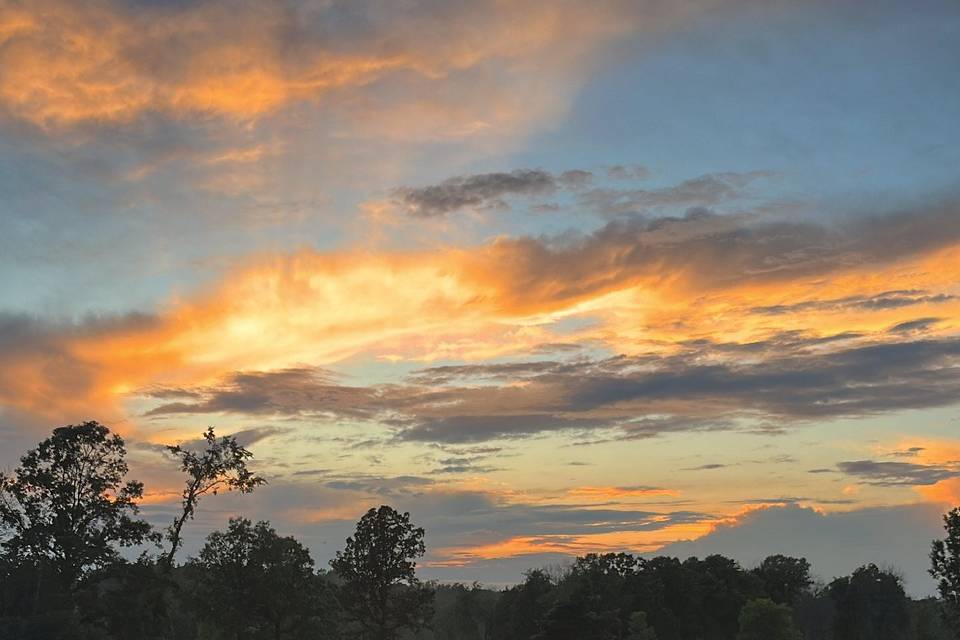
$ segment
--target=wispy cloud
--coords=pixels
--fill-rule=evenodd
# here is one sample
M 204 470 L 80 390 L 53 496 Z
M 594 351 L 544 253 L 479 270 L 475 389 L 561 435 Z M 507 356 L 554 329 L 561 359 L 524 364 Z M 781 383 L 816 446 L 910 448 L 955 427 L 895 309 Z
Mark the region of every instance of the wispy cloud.
M 251 120 L 298 102 L 321 98 L 354 110 L 369 110 L 378 83 L 392 83 L 394 97 L 402 98 L 390 105 L 396 113 L 424 114 L 429 103 L 420 94 L 424 87 L 446 87 L 433 102 L 436 116 L 445 110 L 463 132 L 477 127 L 477 113 L 519 117 L 520 103 L 509 106 L 508 93 L 496 83 L 471 92 L 487 75 L 479 72 L 493 60 L 524 60 L 518 67 L 519 78 L 504 79 L 502 85 L 522 88 L 522 79 L 537 83 L 536 75 L 519 71 L 539 59 L 544 69 L 568 70 L 576 67 L 578 60 L 609 40 L 634 32 L 666 29 L 685 19 L 696 7 L 652 14 L 621 0 L 607 0 L 587 11 L 572 2 L 524 2 L 523 5 L 477 0 L 455 4 L 422 1 L 405 8 L 369 3 L 280 2 L 252 5 L 228 1 L 227 3 L 156 3 L 135 8 L 111 0 L 99 0 L 81 7 L 61 0 L 43 0 L 8 7 L 0 24 L 1 64 L 10 73 L 0 92 L 0 102 L 9 114 L 47 128 L 93 123 L 128 122 L 156 112 L 191 118 L 215 116 Z M 471 108 L 468 100 L 487 97 L 486 109 Z M 461 97 L 444 106 L 440 94 Z
M 430 370 L 411 376 L 411 383 L 361 387 L 331 384 L 307 369 L 232 375 L 223 385 L 190 390 L 201 397 L 183 402 L 163 403 L 150 410 L 152 416 L 213 413 L 325 417 L 329 419 L 379 421 L 392 427 L 400 440 L 459 443 L 522 437 L 544 432 L 616 429 L 622 438 L 638 438 L 685 431 L 738 429 L 742 418 L 763 418 L 801 422 L 823 417 L 860 416 L 913 408 L 943 406 L 953 403 L 960 388 L 956 376 L 943 375 L 960 363 L 960 340 L 944 339 L 858 346 L 827 351 L 797 352 L 772 356 L 758 362 L 700 364 L 711 354 L 708 348 L 669 357 L 618 357 L 599 361 L 539 362 L 507 369 L 516 373 L 526 372 L 521 386 L 508 382 L 467 387 L 456 384 L 458 375 L 503 374 L 500 366 L 443 367 L 439 372 Z M 716 469 L 726 465 L 710 464 L 696 469 Z
M 513 171 L 458 176 L 433 185 L 395 188 L 393 192 L 394 200 L 406 214 L 418 218 L 431 218 L 443 216 L 462 210 L 505 210 L 509 208 L 507 199 L 512 196 L 528 198 L 551 195 L 560 190 L 568 191 L 574 196 L 576 209 L 606 216 L 634 215 L 664 209 L 693 208 L 688 217 L 708 217 L 710 213 L 699 209 L 738 199 L 745 195 L 744 189 L 753 182 L 773 175 L 767 172 L 707 174 L 683 181 L 675 185 L 652 189 L 626 189 L 610 186 L 592 188 L 595 174 L 592 170 L 576 169 L 554 174 L 540 169 L 518 169 Z M 622 168 L 611 175 L 616 180 L 641 179 L 646 176 L 638 169 L 629 170 Z
M 710 207 L 745 196 L 745 189 L 752 183 L 761 179 L 774 177 L 771 172 L 756 171 L 745 173 L 731 172 L 701 175 L 671 186 L 649 189 L 598 188 L 585 191 L 578 196 L 578 204 L 585 209 L 609 216 L 641 213 L 668 207 Z M 630 174 L 625 171 L 616 173 L 617 179 L 624 179 Z
M 950 376 L 935 376 L 936 368 L 950 366 L 955 355 L 950 322 L 918 318 L 912 306 L 860 308 L 861 317 L 844 317 L 845 331 L 832 333 L 821 315 L 796 312 L 771 329 L 762 315 L 749 322 L 756 301 L 828 274 L 840 288 L 847 278 L 861 284 L 863 268 L 888 285 L 904 270 L 931 296 L 952 295 L 937 289 L 955 282 L 960 222 L 952 203 L 900 214 L 860 218 L 841 227 L 704 214 L 681 218 L 618 220 L 582 237 L 501 238 L 477 247 L 409 253 L 322 253 L 307 251 L 265 259 L 231 270 L 221 283 L 149 314 L 53 323 L 39 318 L 8 315 L 2 348 L 6 366 L 0 398 L 13 406 L 44 411 L 50 397 L 69 389 L 78 404 L 104 406 L 137 390 L 170 395 L 187 388 L 187 396 L 154 408 L 152 413 L 241 412 L 258 415 L 304 411 L 362 418 L 397 409 L 404 439 L 476 439 L 613 425 L 642 434 L 657 430 L 655 413 L 688 418 L 699 428 L 717 426 L 691 419 L 724 417 L 739 410 L 785 416 L 851 415 L 945 403 L 953 392 Z M 317 367 L 363 353 L 410 360 L 482 360 L 513 355 L 559 342 L 554 324 L 571 315 L 592 318 L 594 324 L 573 334 L 575 342 L 591 341 L 626 358 L 601 361 L 504 364 L 470 369 L 432 369 L 398 388 L 354 387 L 326 379 Z M 424 386 L 465 375 L 528 382 L 527 386 L 427 390 Z M 739 338 L 726 343 L 702 338 L 705 298 L 724 296 L 710 324 Z M 681 410 L 681 394 L 698 400 L 702 411 Z M 944 319 L 956 301 L 936 299 Z M 611 410 L 646 402 L 641 413 Z M 885 330 L 903 323 L 912 333 Z M 498 406 L 496 415 L 471 407 Z M 457 403 L 440 408 L 442 397 Z
M 437 217 L 469 207 L 478 209 L 495 208 L 506 208 L 503 197 L 513 195 L 540 195 L 550 193 L 557 188 L 559 178 L 542 170 L 533 170 L 518 170 L 507 173 L 492 173 L 458 177 L 449 179 L 437 185 L 421 187 L 402 187 L 395 190 L 394 194 L 400 204 L 408 214 L 417 217 Z
M 906 486 L 933 485 L 944 480 L 960 477 L 960 465 L 955 464 L 946 466 L 929 465 L 900 462 L 863 460 L 840 462 L 837 466 L 843 473 L 860 478 L 866 483 L 879 486 Z

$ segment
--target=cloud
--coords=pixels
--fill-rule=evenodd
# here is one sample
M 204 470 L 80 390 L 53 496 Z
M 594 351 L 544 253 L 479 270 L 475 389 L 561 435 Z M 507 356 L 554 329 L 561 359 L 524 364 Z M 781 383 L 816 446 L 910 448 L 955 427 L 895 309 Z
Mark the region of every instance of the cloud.
M 732 362 L 707 364 L 709 347 L 670 357 L 624 357 L 566 362 L 539 361 L 524 366 L 478 365 L 436 368 L 413 374 L 406 384 L 375 385 L 368 387 L 334 386 L 308 369 L 232 374 L 222 385 L 191 389 L 192 400 L 157 405 L 147 415 L 222 413 L 312 417 L 345 420 L 378 421 L 391 427 L 400 440 L 448 443 L 470 443 L 562 431 L 576 433 L 613 429 L 622 438 L 637 438 L 684 431 L 739 429 L 743 418 L 801 422 L 819 418 L 869 415 L 906 409 L 951 405 L 956 402 L 960 379 L 951 373 L 960 364 L 960 339 L 943 339 L 884 344 L 870 344 L 827 351 L 799 351 L 747 363 Z M 509 371 L 513 376 L 499 384 L 464 385 L 463 375 L 495 379 Z M 715 469 L 724 465 L 710 464 L 697 469 Z
M 644 485 L 633 485 L 629 486 L 586 486 L 571 488 L 567 493 L 573 498 L 605 501 L 652 496 L 673 496 L 678 495 L 678 491 L 661 487 Z
M 365 510 L 387 501 L 398 510 L 410 512 L 415 523 L 425 528 L 428 551 L 426 566 L 437 567 L 464 566 L 492 557 L 527 557 L 545 552 L 559 552 L 568 556 L 598 550 L 629 550 L 632 545 L 653 546 L 684 536 L 700 535 L 713 528 L 717 516 L 692 510 L 665 510 L 640 508 L 610 500 L 598 505 L 591 495 L 588 503 L 539 504 L 534 496 L 522 497 L 491 491 L 458 488 L 422 476 L 379 476 L 361 473 L 343 473 L 317 476 L 317 482 L 271 480 L 270 484 L 249 495 L 227 494 L 201 506 L 195 526 L 190 531 L 188 550 L 197 548 L 201 533 L 222 525 L 229 516 L 252 512 L 305 541 L 321 562 L 333 556 Z M 170 508 L 164 504 L 150 504 L 144 509 L 153 520 L 162 522 Z
M 611 166 L 606 169 L 606 174 L 609 178 L 619 180 L 629 180 L 644 179 L 650 176 L 650 171 L 645 166 L 633 164 L 635 165 L 615 165 Z
M 853 499 L 828 499 L 805 496 L 781 496 L 777 497 L 763 497 L 744 500 L 734 500 L 728 501 L 732 504 L 747 505 L 760 505 L 765 507 L 778 506 L 795 506 L 802 503 L 819 505 L 850 505 L 858 503 Z
M 749 313 L 759 299 L 788 295 L 812 279 L 829 276 L 831 287 L 862 287 L 866 277 L 883 284 L 882 294 L 908 274 L 930 297 L 956 282 L 960 221 L 953 203 L 893 214 L 857 218 L 837 227 L 700 213 L 678 218 L 616 220 L 587 235 L 502 238 L 471 248 L 399 253 L 303 251 L 259 259 L 230 269 L 219 283 L 159 307 L 155 313 L 59 322 L 8 314 L 0 355 L 6 366 L 0 401 L 7 406 L 44 413 L 67 397 L 70 411 L 117 413 L 117 401 L 133 396 L 163 401 L 147 408 L 151 416 L 218 412 L 254 415 L 324 415 L 358 420 L 385 419 L 407 440 L 463 441 L 612 426 L 641 438 L 665 431 L 728 428 L 739 415 L 808 419 L 950 404 L 956 347 L 949 319 L 928 327 L 927 339 L 885 328 L 918 320 L 908 307 L 864 309 L 843 318 L 843 331 L 832 330 L 819 314 L 783 316 L 772 329 L 764 316 Z M 488 360 L 510 357 L 558 342 L 588 344 L 624 358 L 495 364 L 489 367 L 428 369 L 402 384 L 358 388 L 329 377 L 321 367 L 363 354 L 394 360 Z M 739 336 L 736 342 L 705 342 L 708 329 Z M 454 383 L 464 377 L 486 376 L 494 384 Z M 948 318 L 955 301 L 945 301 L 939 317 Z M 566 318 L 578 320 L 582 328 L 563 330 Z
M 0 64 L 7 80 L 0 91 L 0 105 L 12 116 L 47 128 L 106 122 L 128 122 L 157 112 L 178 117 L 255 119 L 296 103 L 326 99 L 344 112 L 369 112 L 387 84 L 386 95 L 402 98 L 376 114 L 382 118 L 391 110 L 409 117 L 433 104 L 436 116 L 453 117 L 462 131 L 500 124 L 496 118 L 519 119 L 522 105 L 542 116 L 550 110 L 527 97 L 523 87 L 542 85 L 532 68 L 553 76 L 581 77 L 590 54 L 615 39 L 632 33 L 667 30 L 713 2 L 705 2 L 670 10 L 653 4 L 605 0 L 587 11 L 574 2 L 501 3 L 482 0 L 454 4 L 423 0 L 402 8 L 366 0 L 360 3 L 296 1 L 256 4 L 240 2 L 127 4 L 110 0 L 97 0 L 80 7 L 62 0 L 38 0 L 9 7 L 0 23 Z M 481 122 L 467 100 L 482 100 L 494 122 Z M 494 61 L 503 61 L 499 81 L 492 82 L 488 67 Z M 454 88 L 467 95 L 450 102 Z
M 438 445 L 437 448 L 444 452 L 448 456 L 434 459 L 429 455 L 422 456 L 438 465 L 430 472 L 434 474 L 486 474 L 503 469 L 492 465 L 487 462 L 493 455 L 500 459 L 508 456 L 501 447 L 483 446 L 452 447 L 448 445 Z
M 228 435 L 234 438 L 239 445 L 243 447 L 249 447 L 274 436 L 281 435 L 289 432 L 289 429 L 278 427 L 271 427 L 259 427 L 235 431 L 228 434 L 224 433 L 218 433 L 219 436 Z M 177 443 L 182 447 L 186 449 L 199 449 L 206 447 L 206 442 L 202 437 Z M 161 447 L 162 450 L 166 450 L 166 447 Z
M 770 172 L 757 171 L 745 173 L 728 172 L 702 175 L 672 186 L 654 189 L 635 189 L 629 190 L 605 188 L 599 188 L 584 192 L 579 197 L 579 204 L 583 207 L 607 216 L 631 214 L 664 207 L 709 207 L 743 196 L 745 188 L 755 181 L 774 176 Z M 622 169 L 607 174 L 616 179 L 625 179 L 630 176 L 638 179 L 646 176 L 642 171 Z
M 590 184 L 594 178 L 593 172 L 581 169 L 566 170 L 560 174 L 558 181 L 565 186 L 574 190 L 583 188 Z
M 98 1 L 81 9 L 69 3 L 43 0 L 22 7 L 7 20 L 16 20 L 21 28 L 7 31 L 0 65 L 13 72 L 12 83 L 5 83 L 0 99 L 13 114 L 44 126 L 67 125 L 83 121 L 128 120 L 150 111 L 226 115 L 250 118 L 276 108 L 293 99 L 371 80 L 384 71 L 414 64 L 403 54 L 381 56 L 325 50 L 317 43 L 311 47 L 309 30 L 279 6 L 245 6 L 242 12 L 223 4 L 143 6 L 127 11 L 118 3 Z M 292 48 L 285 52 L 281 46 L 285 33 Z
M 433 483 L 431 479 L 415 476 L 408 476 L 386 477 L 361 474 L 353 474 L 340 477 L 334 475 L 324 481 L 325 488 L 341 491 L 350 491 L 376 495 L 388 498 L 395 498 L 399 496 L 418 495 Z
M 555 372 L 562 369 L 566 366 L 573 367 L 577 365 L 565 365 L 557 361 L 543 360 L 541 361 L 527 361 L 503 363 L 456 365 L 447 365 L 423 369 L 413 372 L 408 379 L 419 384 L 430 385 L 448 384 L 460 380 L 491 380 L 506 381 L 522 379 L 542 374 Z
M 609 421 L 602 418 L 589 418 L 569 417 L 557 414 L 544 407 L 543 413 L 511 414 L 495 414 L 485 413 L 477 415 L 425 415 L 401 422 L 402 427 L 399 432 L 399 438 L 409 441 L 459 443 L 480 442 L 508 438 L 520 438 L 546 432 L 592 429 L 611 425 Z
M 588 236 L 545 241 L 525 238 L 499 240 L 480 255 L 497 263 L 506 273 L 502 297 L 522 310 L 521 295 L 530 305 L 565 299 L 571 301 L 642 282 L 658 289 L 667 277 L 672 285 L 702 290 L 739 284 L 786 281 L 874 263 L 886 263 L 957 243 L 960 238 L 960 220 L 955 203 L 922 211 L 859 218 L 839 228 L 800 222 L 757 222 L 744 217 L 715 215 L 698 210 L 682 218 L 667 217 L 649 221 L 637 218 L 611 222 Z
M 766 499 L 736 515 L 725 516 L 694 510 L 659 510 L 625 505 L 539 504 L 533 499 L 475 490 L 459 490 L 419 476 L 385 476 L 357 473 L 319 477 L 319 483 L 273 481 L 250 495 L 225 495 L 202 505 L 196 521 L 188 531 L 187 552 L 195 551 L 206 533 L 225 524 L 227 518 L 248 512 L 271 521 L 286 535 L 294 535 L 308 545 L 320 565 L 333 556 L 364 511 L 388 499 L 395 508 L 411 512 L 414 522 L 426 529 L 428 556 L 420 568 L 425 576 L 458 579 L 520 580 L 523 570 L 549 563 L 561 564 L 587 552 L 621 551 L 683 558 L 721 553 L 748 567 L 756 566 L 764 557 L 777 553 L 808 558 L 815 574 L 828 580 L 869 562 L 900 568 L 906 576 L 908 589 L 914 596 L 927 596 L 935 589 L 925 571 L 930 540 L 942 536 L 941 505 L 925 504 L 859 509 L 831 514 L 796 505 L 794 499 L 782 497 Z M 153 522 L 167 524 L 168 506 L 152 503 L 143 510 Z M 656 487 L 621 487 L 623 491 L 643 492 Z
M 606 215 L 634 214 L 664 207 L 695 207 L 688 216 L 708 217 L 709 213 L 700 209 L 744 196 L 743 189 L 752 182 L 771 175 L 765 172 L 706 174 L 672 186 L 649 190 L 641 189 L 625 190 L 606 187 L 588 188 L 594 178 L 594 172 L 581 169 L 570 170 L 557 174 L 538 169 L 520 169 L 510 172 L 488 173 L 454 177 L 437 184 L 419 187 L 399 187 L 393 191 L 394 200 L 406 214 L 418 218 L 435 218 L 468 208 L 475 210 L 509 208 L 505 197 L 549 195 L 562 188 L 577 193 L 576 201 L 578 208 Z M 619 171 L 608 172 L 608 177 L 619 180 L 643 178 L 644 174 L 637 169 L 620 168 Z
M 869 563 L 897 568 L 903 572 L 909 593 L 920 598 L 934 594 L 935 585 L 926 572 L 930 540 L 942 536 L 940 505 L 920 504 L 894 507 L 862 509 L 838 513 L 823 513 L 811 508 L 789 505 L 750 510 L 731 524 L 722 526 L 696 541 L 671 544 L 659 549 L 656 553 L 684 558 L 692 555 L 701 556 L 718 553 L 731 557 L 747 567 L 757 566 L 764 557 L 777 553 L 808 558 L 812 565 L 812 572 L 827 580 L 850 573 L 859 566 Z
M 444 465 L 432 470 L 431 473 L 436 474 L 486 474 L 502 470 L 502 468 L 496 466 L 476 464 L 470 461 L 461 462 L 454 460 L 447 463 L 440 463 Z
M 902 458 L 915 457 L 926 450 L 926 447 L 918 446 L 913 446 L 906 449 L 894 451 L 888 454 L 893 457 L 898 457 Z
M 117 334 L 149 332 L 155 329 L 161 321 L 156 316 L 139 313 L 100 316 L 90 315 L 75 321 L 51 321 L 27 314 L 0 312 L 0 404 L 39 415 L 46 415 L 60 422 L 78 421 L 90 415 L 90 409 L 105 401 L 109 395 L 109 381 L 112 373 L 87 356 L 84 344 L 109 342 Z
M 838 463 L 837 467 L 843 473 L 861 478 L 867 484 L 879 486 L 918 486 L 933 485 L 944 480 L 960 477 L 960 465 L 955 464 L 944 466 L 885 461 L 859 460 Z
M 754 313 L 772 315 L 780 315 L 799 312 L 816 311 L 839 311 L 851 309 L 876 310 L 890 309 L 927 304 L 938 304 L 955 300 L 957 296 L 944 294 L 930 295 L 926 292 L 921 290 L 903 290 L 899 291 L 889 291 L 870 296 L 856 295 L 837 299 L 808 301 L 794 304 L 757 307 L 750 311 Z
M 510 195 L 540 195 L 550 193 L 557 188 L 559 178 L 542 170 L 516 170 L 509 173 L 491 173 L 451 178 L 437 185 L 416 188 L 402 187 L 395 190 L 393 194 L 409 215 L 424 218 L 442 216 L 468 207 L 476 209 L 487 208 L 506 208 L 503 197 Z M 572 182 L 578 182 L 575 175 Z
M 887 330 L 891 333 L 903 333 L 908 334 L 924 332 L 942 321 L 942 318 L 927 317 L 903 322 L 901 322 Z
M 464 564 L 485 558 L 527 555 L 548 552 L 563 552 L 571 555 L 608 548 L 627 549 L 632 544 L 653 544 L 680 531 L 702 531 L 711 527 L 714 516 L 691 511 L 659 512 L 624 507 L 612 508 L 593 507 L 585 508 L 574 505 L 544 505 L 498 502 L 485 495 L 453 493 L 435 496 L 436 502 L 420 504 L 418 510 L 425 525 L 435 535 L 434 558 L 444 564 Z
M 376 390 L 335 384 L 329 372 L 314 368 L 294 368 L 268 372 L 240 372 L 229 375 L 218 387 L 183 389 L 150 388 L 143 391 L 146 396 L 166 400 L 180 395 L 182 400 L 162 404 L 148 411 L 146 416 L 154 416 L 187 413 L 240 413 L 250 415 L 329 414 L 345 418 L 369 418 L 386 408 L 378 403 Z

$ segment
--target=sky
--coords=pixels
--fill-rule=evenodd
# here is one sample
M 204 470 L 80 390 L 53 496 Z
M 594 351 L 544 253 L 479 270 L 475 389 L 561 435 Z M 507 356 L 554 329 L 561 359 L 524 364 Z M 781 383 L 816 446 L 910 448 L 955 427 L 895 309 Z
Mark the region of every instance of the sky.
M 160 526 L 171 518 L 179 496 L 177 469 L 157 445 L 194 441 L 209 424 L 247 446 L 269 484 L 250 495 L 209 498 L 190 527 L 186 555 L 231 515 L 270 520 L 281 533 L 298 536 L 325 565 L 366 509 L 385 503 L 407 511 L 427 531 L 424 577 L 509 585 L 527 568 L 558 565 L 587 552 L 732 556 L 749 568 L 772 552 L 806 556 L 824 581 L 870 561 L 899 569 L 911 594 L 932 593 L 926 557 L 944 510 L 960 503 L 960 79 L 960 7 L 954 1 L 550 0 L 286 0 L 282 1 L 0 0 L 0 465 L 7 469 L 56 426 L 96 419 L 125 436 L 133 475 L 146 483 L 144 514 Z

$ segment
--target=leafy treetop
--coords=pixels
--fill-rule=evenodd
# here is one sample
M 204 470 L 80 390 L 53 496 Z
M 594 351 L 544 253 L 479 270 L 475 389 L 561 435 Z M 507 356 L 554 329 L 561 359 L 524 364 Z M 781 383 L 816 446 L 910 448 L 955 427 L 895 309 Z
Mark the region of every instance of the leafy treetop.
M 56 428 L 52 435 L 22 457 L 19 465 L 11 475 L 0 475 L 0 525 L 8 537 L 2 544 L 8 555 L 20 560 L 48 561 L 68 584 L 72 584 L 89 568 L 103 566 L 120 556 L 114 545 L 129 546 L 142 543 L 150 538 L 151 526 L 138 518 L 138 501 L 143 495 L 143 483 L 124 480 L 129 468 L 125 460 L 126 451 L 122 438 L 95 421 Z
M 167 446 L 168 451 L 179 460 L 181 471 L 186 474 L 185 486 L 182 492 L 181 511 L 167 530 L 166 535 L 170 547 L 162 560 L 167 567 L 172 566 L 175 555 L 181 544 L 181 531 L 186 521 L 193 518 L 200 499 L 207 495 L 216 495 L 222 491 L 238 491 L 248 494 L 267 481 L 247 468 L 247 460 L 252 457 L 252 453 L 240 445 L 234 436 L 216 437 L 213 427 L 209 427 L 203 434 L 202 449 L 196 450 L 179 445 Z

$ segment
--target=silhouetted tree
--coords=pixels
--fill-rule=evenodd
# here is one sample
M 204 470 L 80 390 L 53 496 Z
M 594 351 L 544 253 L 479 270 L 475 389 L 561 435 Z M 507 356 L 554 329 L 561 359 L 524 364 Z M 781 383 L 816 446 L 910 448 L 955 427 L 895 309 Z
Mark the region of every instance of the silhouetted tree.
M 776 603 L 768 599 L 755 599 L 746 603 L 739 614 L 739 631 L 737 635 L 737 640 L 799 640 L 800 635 L 793 623 L 791 609 L 786 605 Z
M 82 637 L 83 630 L 74 606 L 72 586 L 65 584 L 51 564 L 45 560 L 27 561 L 0 557 L 0 639 L 9 640 L 59 638 L 64 640 Z
M 910 624 L 907 598 L 903 589 L 901 579 L 891 572 L 879 569 L 876 565 L 871 564 L 859 568 L 850 576 L 835 579 L 828 587 L 829 594 L 836 604 L 835 633 L 836 640 L 899 640 L 907 638 Z
M 953 625 L 943 616 L 942 604 L 936 597 L 910 601 L 911 627 L 910 640 L 952 640 L 956 638 L 957 627 Z
M 161 562 L 168 568 L 172 567 L 175 556 L 182 542 L 181 533 L 186 521 L 193 518 L 199 501 L 206 495 L 215 495 L 220 492 L 236 490 L 247 494 L 267 481 L 247 469 L 247 461 L 253 454 L 243 447 L 231 436 L 216 437 L 214 430 L 211 426 L 203 433 L 203 448 L 198 451 L 178 445 L 168 446 L 168 451 L 178 459 L 181 471 L 187 475 L 182 495 L 181 512 L 167 529 L 166 536 L 170 546 Z
M 532 640 L 616 640 L 620 635 L 620 622 L 617 611 L 609 608 L 607 603 L 582 591 L 578 591 L 555 603 L 542 622 L 540 633 L 532 636 Z
M 370 509 L 358 522 L 354 535 L 347 538 L 345 550 L 338 552 L 330 564 L 342 582 L 340 589 L 340 603 L 362 638 L 373 640 L 394 640 L 404 630 L 416 631 L 428 623 L 432 614 L 433 589 L 419 581 L 415 574 L 416 560 L 425 554 L 424 530 L 411 524 L 409 513 L 400 514 L 391 507 L 384 505 L 376 509 Z
M 436 640 L 484 640 L 488 638 L 495 607 L 499 597 L 499 593 L 483 587 L 477 583 L 467 586 L 462 584 L 440 585 L 436 588 L 434 604 L 435 612 L 432 626 L 433 636 Z
M 227 636 L 239 639 L 290 640 L 305 638 L 330 637 L 322 634 L 333 632 L 329 608 L 330 594 L 325 593 L 325 585 L 314 571 L 314 563 L 307 549 L 292 537 L 282 537 L 265 521 L 253 525 L 249 519 L 230 519 L 227 530 L 211 532 L 199 554 L 188 563 L 189 574 L 195 582 L 190 590 L 196 602 L 200 619 Z
M 52 435 L 22 457 L 12 475 L 0 475 L 0 525 L 7 536 L 3 543 L 5 554 L 19 562 L 33 562 L 50 566 L 65 584 L 73 585 L 86 570 L 116 561 L 119 557 L 117 547 L 141 544 L 150 537 L 150 524 L 137 518 L 138 510 L 137 502 L 143 495 L 143 483 L 124 480 L 128 471 L 123 440 L 103 425 L 91 421 L 55 429 Z
M 598 554 L 592 553 L 576 558 L 571 569 L 572 574 L 595 577 L 604 576 L 609 576 L 622 579 L 636 572 L 641 563 L 639 559 L 629 553 L 612 553 Z
M 735 636 L 739 627 L 738 617 L 741 609 L 747 601 L 762 595 L 762 586 L 757 577 L 742 569 L 734 560 L 718 555 L 712 555 L 700 560 L 692 557 L 683 563 L 683 568 L 688 574 L 688 583 L 694 591 L 692 595 L 697 599 L 699 606 L 698 616 L 688 615 L 691 619 L 699 621 L 699 630 L 696 635 L 706 640 L 725 640 Z
M 628 633 L 625 640 L 657 640 L 657 636 L 655 630 L 649 626 L 646 612 L 638 611 L 631 614 L 628 625 Z
M 937 582 L 944 617 L 948 624 L 954 631 L 954 636 L 960 639 L 960 508 L 956 508 L 943 516 L 946 533 L 946 539 L 934 541 L 932 547 L 930 573 Z
M 172 601 L 174 581 L 156 562 L 154 558 L 144 554 L 135 562 L 115 563 L 88 575 L 77 595 L 77 603 L 84 620 L 102 630 L 106 637 L 119 639 L 156 640 L 193 637 L 195 624 L 187 608 L 179 601 Z
M 821 584 L 814 586 L 802 593 L 794 605 L 794 617 L 806 640 L 832 640 L 836 614 L 836 604 L 829 594 L 829 588 Z
M 643 561 L 630 554 L 624 553 L 608 553 L 604 554 L 590 554 L 577 558 L 560 586 L 560 597 L 579 591 L 582 597 L 588 597 L 603 603 L 601 609 L 607 610 L 614 609 L 618 611 L 623 610 L 632 610 L 630 601 L 632 597 L 627 591 L 626 584 L 629 579 L 634 576 L 643 565 Z
M 118 547 L 162 539 L 137 517 L 143 486 L 127 480 L 124 442 L 95 421 L 64 427 L 22 457 L 16 471 L 0 476 L 0 639 L 7 640 L 285 640 L 360 638 L 364 640 L 775 640 L 797 640 L 799 624 L 808 640 L 960 640 L 960 508 L 945 515 L 946 539 L 933 542 L 930 574 L 937 578 L 942 598 L 911 601 L 896 574 L 868 565 L 825 586 L 811 587 L 809 562 L 776 554 L 748 572 L 728 557 L 642 559 L 625 553 L 587 554 L 563 571 L 530 570 L 523 583 L 501 592 L 455 584 L 435 589 L 416 579 L 416 561 L 425 554 L 424 531 L 387 505 L 367 512 L 332 563 L 334 573 L 317 573 L 307 550 L 292 537 L 282 537 L 265 522 L 233 519 L 225 531 L 212 533 L 197 556 L 181 567 L 173 566 L 185 522 L 192 518 L 202 497 L 230 490 L 250 492 L 265 481 L 246 468 L 251 455 L 230 436 L 219 438 L 208 428 L 198 446 L 169 447 L 187 476 L 180 511 L 166 532 L 170 547 L 158 558 L 145 553 L 135 563 L 122 560 Z
M 635 556 L 624 553 L 590 554 L 576 559 L 568 574 L 561 579 L 556 591 L 556 601 L 543 620 L 540 634 L 534 637 L 546 639 L 577 638 L 602 640 L 621 637 L 627 625 L 628 611 L 632 611 L 631 598 L 625 587 L 627 577 L 634 575 L 641 563 Z
M 638 608 L 647 612 L 648 621 L 655 629 L 660 640 L 678 640 L 699 636 L 700 623 L 698 590 L 695 577 L 690 573 L 690 563 L 682 563 L 676 558 L 661 556 L 648 560 L 643 566 L 643 572 L 635 579 L 636 585 L 632 588 L 638 595 Z
M 766 594 L 774 603 L 792 605 L 797 599 L 812 583 L 809 573 L 810 565 L 806 559 L 790 557 L 782 555 L 773 555 L 766 558 L 753 572 L 761 579 Z
M 501 596 L 496 606 L 491 637 L 497 640 L 528 640 L 540 630 L 540 624 L 556 598 L 555 587 L 546 572 L 541 569 L 526 571 L 524 582 L 505 591 Z

